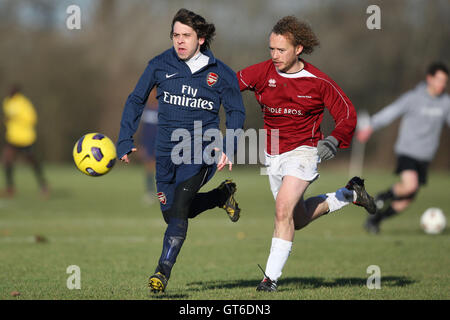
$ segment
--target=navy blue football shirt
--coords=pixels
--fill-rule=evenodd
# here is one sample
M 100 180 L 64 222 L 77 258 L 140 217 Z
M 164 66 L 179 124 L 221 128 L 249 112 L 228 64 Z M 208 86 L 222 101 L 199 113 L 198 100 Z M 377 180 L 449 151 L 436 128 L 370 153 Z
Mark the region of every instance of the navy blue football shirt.
M 139 80 L 134 90 L 129 96 L 126 102 L 122 117 L 117 145 L 117 155 L 119 159 L 131 151 L 134 146 L 133 136 L 138 128 L 141 116 L 151 90 L 156 86 L 158 103 L 158 129 L 156 143 L 156 156 L 169 156 L 179 141 L 173 141 L 172 134 L 175 130 L 182 128 L 188 130 L 194 142 L 194 131 L 198 134 L 199 124 L 201 124 L 202 135 L 207 129 L 219 129 L 219 110 L 221 105 L 225 107 L 227 129 L 242 129 L 245 117 L 245 110 L 235 72 L 221 61 L 215 58 L 209 49 L 201 53 L 209 57 L 208 64 L 196 72 L 192 73 L 188 65 L 178 57 L 173 47 L 151 60 Z M 223 150 L 230 157 L 237 147 L 237 138 L 233 138 L 233 150 L 226 150 L 226 143 L 223 143 Z M 195 121 L 197 128 L 193 130 Z M 201 148 L 205 147 L 204 141 Z

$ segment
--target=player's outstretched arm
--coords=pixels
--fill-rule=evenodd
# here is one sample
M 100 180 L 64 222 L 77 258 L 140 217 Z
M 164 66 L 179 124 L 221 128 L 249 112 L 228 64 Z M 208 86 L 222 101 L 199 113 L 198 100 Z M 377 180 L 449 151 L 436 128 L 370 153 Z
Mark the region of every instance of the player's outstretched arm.
M 360 129 L 357 130 L 356 135 L 357 140 L 362 143 L 366 143 L 370 138 L 373 132 L 373 130 L 371 126 L 368 127 Z
M 366 143 L 370 138 L 374 131 L 387 126 L 393 122 L 396 119 L 404 114 L 407 110 L 408 106 L 411 102 L 411 93 L 407 92 L 400 97 L 392 103 L 382 109 L 375 114 L 370 118 L 370 125 L 357 130 L 356 135 L 357 140 L 362 143 Z
M 228 71 L 225 75 L 227 82 L 226 86 L 222 92 L 221 97 L 221 103 L 225 109 L 226 117 L 226 134 L 223 141 L 223 146 L 221 160 L 220 158 L 218 169 L 221 170 L 225 165 L 229 164 L 229 169 L 231 172 L 232 164 L 231 158 L 232 159 L 237 150 L 238 140 L 243 128 L 246 113 L 238 83 L 235 73 L 227 67 L 223 68 Z
M 409 104 L 410 105 L 415 102 L 412 99 L 413 97 L 411 92 L 405 93 L 396 100 L 376 113 L 371 117 L 371 126 L 374 131 L 378 130 L 387 126 L 395 120 L 407 112 Z
M 128 163 L 124 158 L 124 155 L 128 154 L 135 149 L 133 137 L 138 128 L 141 117 L 150 92 L 157 82 L 154 75 L 154 69 L 155 59 L 153 59 L 148 65 L 141 77 L 132 93 L 128 96 L 122 115 L 118 140 L 116 144 L 117 155 L 122 160 Z

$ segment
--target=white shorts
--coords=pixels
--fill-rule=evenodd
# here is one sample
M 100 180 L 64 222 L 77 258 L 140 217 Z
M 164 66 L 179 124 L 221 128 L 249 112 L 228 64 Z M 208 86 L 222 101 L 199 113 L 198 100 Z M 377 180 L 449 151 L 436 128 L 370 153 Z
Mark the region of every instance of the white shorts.
M 266 153 L 265 162 L 266 160 L 267 174 L 269 175 L 269 179 L 271 190 L 275 199 L 281 186 L 283 177 L 289 175 L 305 181 L 313 181 L 318 178 L 319 174 L 317 168 L 317 164 L 320 163 L 320 159 L 317 153 L 317 148 L 308 146 L 301 146 L 297 148 L 279 155 L 270 155 Z

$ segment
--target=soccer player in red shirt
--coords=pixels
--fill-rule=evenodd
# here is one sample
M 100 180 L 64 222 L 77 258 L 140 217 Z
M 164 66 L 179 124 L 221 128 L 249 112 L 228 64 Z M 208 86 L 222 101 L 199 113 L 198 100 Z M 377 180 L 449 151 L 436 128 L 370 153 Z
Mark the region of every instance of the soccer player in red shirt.
M 340 209 L 350 203 L 362 206 L 370 213 L 374 213 L 376 209 L 373 199 L 365 190 L 363 180 L 358 177 L 352 178 L 345 187 L 334 192 L 313 197 L 304 200 L 303 197 L 309 185 L 318 177 L 317 164 L 334 157 L 338 148 L 348 148 L 356 127 L 356 113 L 351 101 L 333 80 L 311 64 L 299 57 L 303 53 L 310 54 L 319 41 L 309 26 L 292 16 L 287 16 L 278 21 L 271 31 L 269 42 L 271 59 L 248 67 L 237 73 L 241 91 L 252 90 L 261 107 L 264 117 L 264 127 L 267 131 L 266 150 L 266 163 L 271 189 L 276 202 L 275 224 L 271 248 L 266 266 L 264 278 L 257 288 L 258 291 L 277 291 L 277 283 L 291 250 L 295 231 L 301 229 L 320 216 Z M 335 128 L 329 136 L 324 138 L 319 128 L 326 107 L 335 121 Z

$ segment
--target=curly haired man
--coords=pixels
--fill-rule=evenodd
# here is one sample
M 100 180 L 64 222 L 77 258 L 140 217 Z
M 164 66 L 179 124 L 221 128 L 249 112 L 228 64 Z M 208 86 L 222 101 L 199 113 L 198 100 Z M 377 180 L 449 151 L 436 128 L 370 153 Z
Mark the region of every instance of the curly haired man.
M 258 291 L 276 291 L 278 279 L 292 249 L 295 230 L 301 229 L 317 218 L 330 212 L 336 211 L 351 203 L 364 207 L 370 213 L 375 213 L 375 204 L 372 197 L 365 192 L 364 181 L 358 177 L 352 178 L 345 187 L 334 192 L 311 197 L 305 200 L 303 197 L 309 185 L 319 177 L 317 165 L 322 161 L 328 160 L 334 157 L 338 148 L 348 148 L 356 127 L 356 114 L 353 104 L 341 89 L 331 78 L 314 66 L 301 58 L 302 53 L 311 54 L 319 42 L 309 25 L 292 16 L 287 16 L 278 21 L 270 33 L 269 44 L 271 59 L 248 67 L 237 73 L 241 91 L 248 90 L 254 91 L 255 96 L 262 109 L 264 120 L 264 127 L 267 131 L 266 150 L 266 163 L 271 189 L 276 202 L 275 224 L 270 253 L 267 261 L 264 278 L 257 288 Z M 326 107 L 335 121 L 335 127 L 332 133 L 325 139 L 319 128 Z

